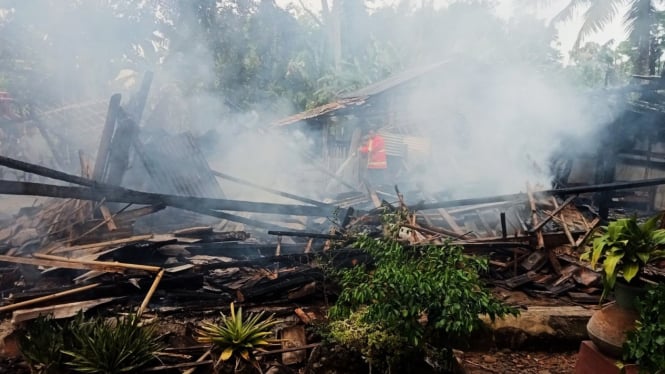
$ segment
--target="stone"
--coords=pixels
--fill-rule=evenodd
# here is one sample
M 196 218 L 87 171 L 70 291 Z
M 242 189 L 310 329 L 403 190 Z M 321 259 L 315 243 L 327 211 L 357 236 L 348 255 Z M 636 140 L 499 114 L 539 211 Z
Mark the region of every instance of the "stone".
M 496 342 L 498 349 L 507 348 L 518 350 L 539 344 L 570 343 L 579 344 L 580 341 L 588 339 L 586 325 L 594 311 L 589 309 L 577 306 L 532 306 L 525 310 L 521 310 L 518 317 L 509 316 L 502 318 L 497 318 L 493 323 L 487 316 L 479 316 L 490 330 L 493 336 L 487 338 Z
M 484 355 L 483 358 L 483 362 L 488 363 L 496 363 L 497 361 L 498 360 L 494 357 L 490 355 Z

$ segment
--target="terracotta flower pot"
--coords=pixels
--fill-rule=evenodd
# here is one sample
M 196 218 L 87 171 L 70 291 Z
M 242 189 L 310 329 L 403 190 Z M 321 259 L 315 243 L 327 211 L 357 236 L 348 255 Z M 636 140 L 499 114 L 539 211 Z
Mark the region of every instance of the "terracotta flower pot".
M 627 333 L 635 329 L 635 323 L 638 317 L 636 306 L 636 299 L 644 294 L 647 290 L 643 287 L 636 287 L 618 281 L 615 286 L 615 296 L 616 302 L 603 308 L 592 315 L 587 325 L 587 331 L 591 339 L 603 353 L 616 358 L 621 358 L 623 345 L 626 339 Z

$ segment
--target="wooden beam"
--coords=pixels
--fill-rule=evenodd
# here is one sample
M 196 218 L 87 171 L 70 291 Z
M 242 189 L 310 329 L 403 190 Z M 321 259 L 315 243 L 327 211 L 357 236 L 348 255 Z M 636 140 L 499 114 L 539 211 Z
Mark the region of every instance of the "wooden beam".
M 43 315 L 51 315 L 54 319 L 69 318 L 75 316 L 80 311 L 86 311 L 94 307 L 119 299 L 121 297 L 111 297 L 85 301 L 42 307 L 24 310 L 17 310 L 13 312 L 11 322 L 15 325 L 19 323 L 37 318 Z
M 115 127 L 117 115 L 120 108 L 121 94 L 114 94 L 110 99 L 105 122 L 100 142 L 93 172 L 93 180 L 102 181 L 104 176 L 108 160 L 112 137 L 115 130 Z
M 94 243 L 72 246 L 57 248 L 55 248 L 48 253 L 56 254 L 75 251 L 91 249 L 101 249 L 101 248 L 123 244 L 133 243 L 150 239 L 155 236 L 152 234 L 148 234 L 144 235 L 139 235 L 126 238 Z
M 158 285 L 160 282 L 164 274 L 165 270 L 163 269 L 159 271 L 160 272 L 156 275 L 155 279 L 147 293 L 146 296 L 143 301 L 138 310 L 137 315 L 138 316 L 140 317 L 143 313 L 147 307 L 148 304 L 152 296 L 156 290 Z
M 72 259 L 64 257 L 50 255 L 37 253 L 34 253 L 33 256 L 39 259 L 56 261 L 58 262 L 78 264 L 88 266 L 95 270 L 94 267 L 109 268 L 117 270 L 120 269 L 126 269 L 139 270 L 151 272 L 158 272 L 162 270 L 160 267 L 116 262 L 109 262 L 90 260 Z
M 538 218 L 535 200 L 532 191 L 531 187 L 527 182 L 527 196 L 529 201 L 532 217 L 532 224 L 534 227 L 538 225 Z M 537 242 L 537 249 L 541 249 L 545 248 L 543 235 L 541 230 L 536 230 Z
M 529 232 L 533 233 L 539 230 L 546 224 L 554 217 L 558 214 L 578 196 L 575 195 L 568 197 L 559 207 L 555 197 L 551 197 L 555 205 L 555 210 L 552 212 L 542 221 L 529 230 Z
M 0 307 L 0 312 L 4 312 L 22 308 L 28 306 L 46 301 L 48 301 L 78 293 L 86 291 L 94 288 L 100 285 L 100 283 L 95 283 L 89 285 L 64 291 L 41 297 L 39 297 L 21 302 Z
M 318 206 L 329 206 L 331 205 L 322 202 L 307 198 L 274 189 L 261 186 L 252 182 L 248 181 L 226 174 L 213 170 L 211 170 L 212 174 L 218 177 L 260 190 L 279 196 L 284 197 L 307 204 Z
M 182 196 L 142 192 L 113 186 L 97 184 L 93 187 L 63 186 L 39 183 L 23 182 L 0 180 L 0 194 L 25 195 L 71 198 L 86 200 L 100 200 L 104 199 L 109 202 L 131 203 L 135 204 L 156 205 L 162 204 L 196 212 L 214 210 L 243 211 L 269 214 L 329 217 L 334 213 L 335 207 L 322 207 L 298 205 L 267 203 L 221 199 Z

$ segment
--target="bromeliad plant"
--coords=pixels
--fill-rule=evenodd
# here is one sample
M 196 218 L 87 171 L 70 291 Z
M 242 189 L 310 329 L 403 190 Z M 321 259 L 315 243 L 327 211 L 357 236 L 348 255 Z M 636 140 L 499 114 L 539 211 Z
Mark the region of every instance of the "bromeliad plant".
M 594 239 L 592 249 L 582 255 L 582 260 L 590 260 L 591 266 L 595 268 L 596 264 L 602 260 L 604 289 L 602 297 L 606 296 L 609 291 L 613 289 L 618 277 L 622 277 L 627 283 L 631 284 L 643 270 L 646 265 L 651 261 L 665 257 L 665 251 L 661 250 L 665 243 L 665 229 L 657 229 L 661 214 L 651 218 L 641 225 L 635 217 L 616 220 L 603 227 L 604 233 Z
M 242 359 L 261 371 L 253 351 L 265 351 L 264 347 L 280 343 L 281 340 L 269 338 L 272 334 L 271 328 L 280 322 L 272 315 L 267 318 L 263 319 L 264 312 L 256 314 L 250 313 L 247 319 L 243 319 L 242 306 L 236 311 L 233 303 L 230 304 L 230 317 L 222 313 L 222 319 L 219 324 L 203 322 L 201 327 L 196 330 L 196 340 L 201 343 L 211 344 L 213 348 L 221 352 L 215 366 L 218 366 L 232 357 L 236 358 L 235 367 L 237 369 Z
M 118 318 L 114 321 L 109 321 L 99 317 L 86 321 L 81 314 L 72 321 L 69 329 L 72 335 L 71 347 L 61 352 L 70 359 L 66 364 L 76 372 L 85 373 L 113 374 L 138 372 L 156 358 L 154 354 L 163 347 L 152 326 L 141 326 L 139 318 L 133 315 L 122 319 Z

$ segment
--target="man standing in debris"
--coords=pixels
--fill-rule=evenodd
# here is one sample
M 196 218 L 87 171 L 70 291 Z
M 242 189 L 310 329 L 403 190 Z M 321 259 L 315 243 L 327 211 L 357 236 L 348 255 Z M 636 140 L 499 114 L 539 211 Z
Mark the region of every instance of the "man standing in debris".
M 384 140 L 382 136 L 377 133 L 375 129 L 371 128 L 368 134 L 368 138 L 365 144 L 359 148 L 360 152 L 367 155 L 367 171 L 366 176 L 368 181 L 375 187 L 385 183 L 385 177 L 387 169 L 387 160 Z

